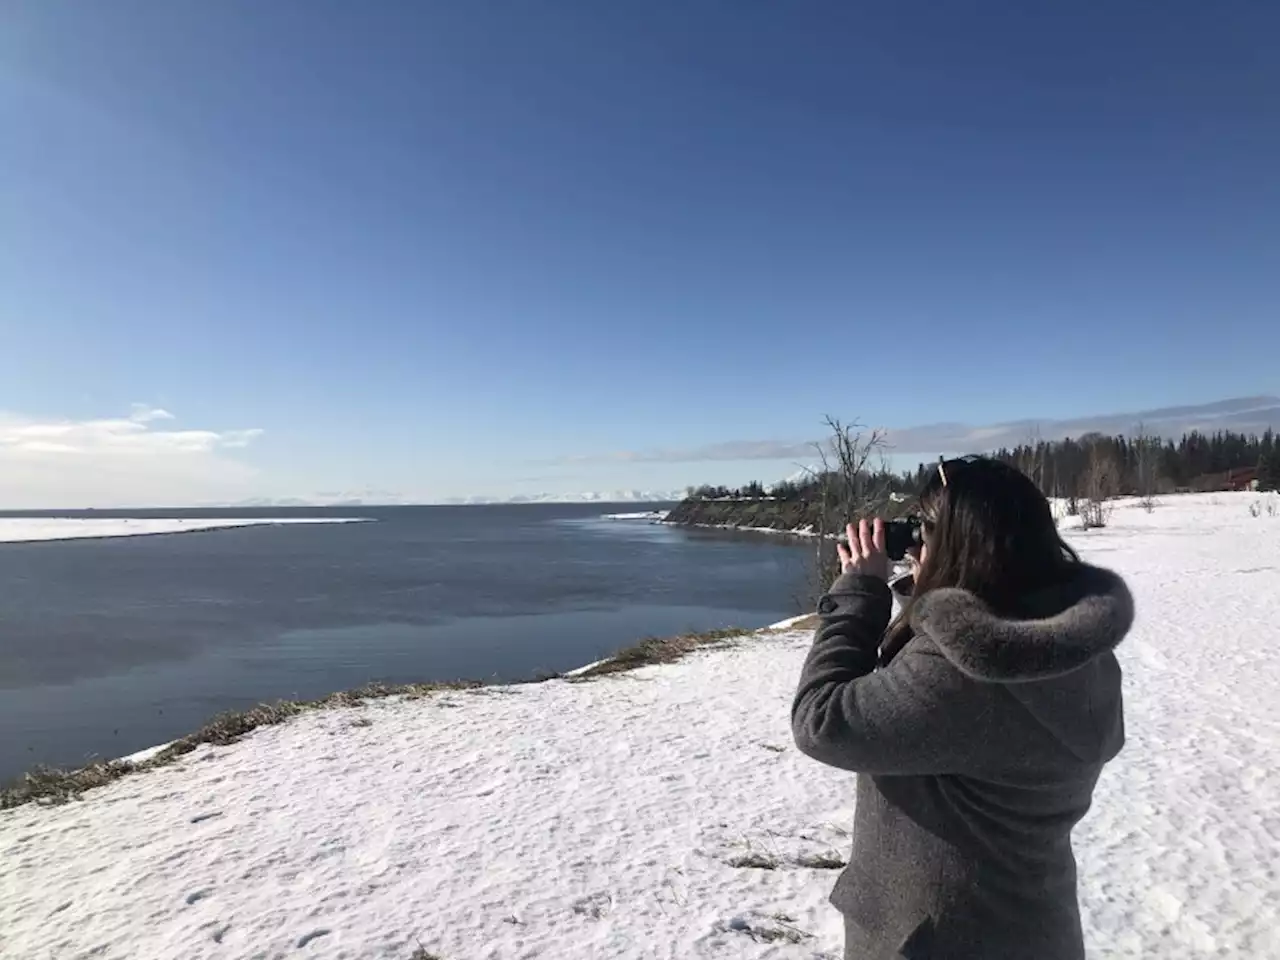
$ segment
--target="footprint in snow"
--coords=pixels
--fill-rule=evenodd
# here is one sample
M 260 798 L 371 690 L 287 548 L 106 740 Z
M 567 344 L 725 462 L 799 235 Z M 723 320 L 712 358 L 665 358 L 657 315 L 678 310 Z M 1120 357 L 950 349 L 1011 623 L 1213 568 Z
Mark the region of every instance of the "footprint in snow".
M 771 915 L 736 916 L 717 924 L 715 929 L 744 934 L 757 943 L 774 943 L 779 941 L 792 944 L 798 944 L 813 938 L 812 934 L 795 926 L 793 918 L 780 913 Z
M 221 817 L 223 814 L 219 811 L 216 811 L 197 815 L 190 820 L 191 824 L 196 824 L 215 818 Z
M 207 897 L 212 892 L 211 889 L 206 888 L 192 892 L 185 898 L 188 905 L 192 905 Z
M 614 904 L 613 898 L 610 894 L 601 892 L 583 897 L 574 902 L 572 909 L 575 914 L 593 919 L 600 919 L 611 910 Z
M 329 935 L 330 930 L 322 928 L 308 933 L 301 937 L 297 942 L 297 948 L 300 949 L 304 947 L 314 940 L 325 936 Z

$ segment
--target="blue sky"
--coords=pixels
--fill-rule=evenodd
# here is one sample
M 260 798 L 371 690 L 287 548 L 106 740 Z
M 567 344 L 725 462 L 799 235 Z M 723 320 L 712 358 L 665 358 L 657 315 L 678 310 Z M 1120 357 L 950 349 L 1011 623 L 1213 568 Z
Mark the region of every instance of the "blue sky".
M 1012 4 L 341 2 L 337 0 L 44 2 L 7 3 L 0 50 L 0 498 L 8 504 L 187 502 L 372 490 L 411 499 L 633 488 L 657 489 L 785 475 L 796 458 L 768 451 L 818 435 L 824 414 L 895 428 L 1083 418 L 1277 392 L 1276 305 L 1280 300 L 1280 64 L 1274 53 L 1280 7 L 1248 3 Z M 752 457 L 721 458 L 732 443 L 760 443 Z

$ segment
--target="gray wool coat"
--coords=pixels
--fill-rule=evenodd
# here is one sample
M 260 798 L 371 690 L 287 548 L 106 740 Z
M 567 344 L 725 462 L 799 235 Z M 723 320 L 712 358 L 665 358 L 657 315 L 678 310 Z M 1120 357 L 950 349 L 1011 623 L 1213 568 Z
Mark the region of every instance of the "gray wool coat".
M 1131 595 L 1118 575 L 1081 563 L 1069 583 L 1027 598 L 1016 619 L 997 617 L 976 596 L 959 589 L 937 589 L 920 598 L 912 614 L 913 637 L 888 658 L 878 651 L 892 611 L 892 594 L 882 579 L 842 574 L 819 604 L 820 626 L 803 668 L 791 715 L 798 749 L 818 761 L 858 773 L 852 856 L 830 898 L 846 921 L 846 958 L 861 960 L 1080 960 L 1084 954 L 1071 830 L 1088 810 L 1099 773 L 1124 745 L 1120 669 L 1112 651 L 1128 631 L 1134 616 Z

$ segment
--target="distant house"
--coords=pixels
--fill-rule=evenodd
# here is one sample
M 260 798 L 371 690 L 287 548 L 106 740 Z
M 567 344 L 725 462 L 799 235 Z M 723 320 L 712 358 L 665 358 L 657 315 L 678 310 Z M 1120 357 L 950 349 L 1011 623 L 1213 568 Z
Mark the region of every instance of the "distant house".
M 1229 472 L 1228 483 L 1228 490 L 1256 490 L 1258 486 L 1259 472 L 1256 466 L 1254 467 L 1239 468 Z
M 1256 490 L 1258 485 L 1258 471 L 1256 467 L 1242 467 L 1218 473 L 1201 475 L 1192 482 L 1190 489 L 1199 492 L 1237 491 Z

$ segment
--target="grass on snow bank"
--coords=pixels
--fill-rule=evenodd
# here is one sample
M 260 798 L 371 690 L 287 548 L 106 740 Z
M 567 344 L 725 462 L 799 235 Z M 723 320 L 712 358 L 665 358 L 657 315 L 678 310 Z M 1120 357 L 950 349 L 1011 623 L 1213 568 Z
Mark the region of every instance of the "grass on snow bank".
M 0 809 L 7 809 L 33 801 L 57 804 L 80 798 L 84 791 L 107 784 L 125 775 L 168 765 L 203 744 L 224 745 L 233 743 L 258 727 L 276 725 L 306 711 L 330 707 L 359 707 L 369 700 L 392 696 L 419 698 L 438 691 L 476 688 L 483 685 L 474 681 L 398 685 L 372 684 L 309 701 L 283 701 L 255 706 L 247 710 L 221 713 L 200 729 L 168 744 L 150 757 L 141 761 L 119 760 L 98 761 L 72 771 L 40 766 L 0 790 Z

